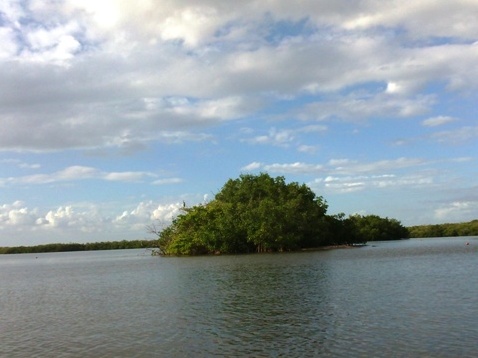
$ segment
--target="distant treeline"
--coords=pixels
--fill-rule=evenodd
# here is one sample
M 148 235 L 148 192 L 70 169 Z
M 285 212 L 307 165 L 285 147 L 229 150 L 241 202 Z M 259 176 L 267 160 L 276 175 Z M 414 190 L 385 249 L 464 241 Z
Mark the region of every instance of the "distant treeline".
M 467 236 L 478 236 L 478 220 L 472 220 L 474 221 L 459 223 L 450 223 L 430 225 L 424 225 L 414 226 L 408 227 L 410 237 L 414 238 L 437 237 L 444 237 Z
M 80 251 L 107 250 L 127 249 L 146 248 L 152 248 L 157 247 L 157 240 L 136 240 L 130 241 L 122 240 L 124 241 L 101 242 L 87 243 L 83 244 L 77 243 L 58 243 L 30 246 L 4 247 L 0 247 L 0 254 L 36 253 L 55 252 Z

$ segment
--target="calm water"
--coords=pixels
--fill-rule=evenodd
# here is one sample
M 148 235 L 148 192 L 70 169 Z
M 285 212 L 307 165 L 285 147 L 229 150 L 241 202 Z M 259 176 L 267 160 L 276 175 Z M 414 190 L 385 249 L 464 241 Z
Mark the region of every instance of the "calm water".
M 209 357 L 213 356 L 242 357 L 474 357 L 478 356 L 478 238 L 467 238 L 410 240 L 395 242 L 378 242 L 362 248 L 286 254 L 177 258 L 152 257 L 148 251 L 132 250 L 0 256 L 0 357 Z

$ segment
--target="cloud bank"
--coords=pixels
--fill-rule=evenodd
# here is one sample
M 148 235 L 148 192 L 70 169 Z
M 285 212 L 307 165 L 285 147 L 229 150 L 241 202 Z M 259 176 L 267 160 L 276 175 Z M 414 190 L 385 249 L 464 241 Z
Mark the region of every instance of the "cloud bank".
M 76 148 L 133 147 L 167 139 L 169 133 L 187 132 L 242 118 L 280 103 L 284 95 L 292 98 L 305 94 L 325 96 L 326 100 L 311 101 L 289 113 L 290 117 L 312 121 L 338 118 L 349 120 L 387 116 L 407 117 L 427 112 L 434 103 L 435 97 L 417 92 L 429 84 L 443 83 L 451 91 L 470 91 L 478 86 L 476 63 L 478 59 L 478 48 L 475 43 L 477 27 L 471 19 L 478 14 L 478 5 L 468 1 L 456 1 L 453 5 L 431 1 L 414 2 L 336 1 L 305 1 L 299 6 L 283 1 L 250 1 L 227 5 L 219 1 L 206 1 L 199 4 L 189 1 L 170 1 L 158 3 L 139 1 L 133 5 L 127 1 L 38 1 L 22 2 L 7 0 L 2 4 L 0 91 L 1 150 L 46 151 Z M 350 87 L 371 84 L 377 89 L 369 93 L 347 93 Z

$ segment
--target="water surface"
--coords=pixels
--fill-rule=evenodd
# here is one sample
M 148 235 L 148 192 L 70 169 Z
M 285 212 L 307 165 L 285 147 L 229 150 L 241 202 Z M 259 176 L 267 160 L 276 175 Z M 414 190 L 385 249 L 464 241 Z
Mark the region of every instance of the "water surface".
M 0 357 L 187 357 L 235 356 L 240 357 L 301 357 L 305 356 L 362 357 L 476 357 L 478 353 L 476 341 L 478 334 L 478 278 L 476 271 L 478 260 L 478 237 L 445 239 L 416 239 L 393 242 L 379 242 L 360 248 L 299 253 L 179 258 L 152 257 L 147 250 L 134 250 L 8 255 L 0 255 Z

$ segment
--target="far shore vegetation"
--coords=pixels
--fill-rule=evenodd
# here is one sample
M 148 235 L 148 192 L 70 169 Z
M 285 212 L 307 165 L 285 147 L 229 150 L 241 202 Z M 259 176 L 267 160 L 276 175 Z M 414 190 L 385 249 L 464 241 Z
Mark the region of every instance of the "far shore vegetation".
M 87 243 L 57 243 L 29 246 L 4 247 L 0 247 L 0 254 L 36 253 L 57 252 L 82 251 L 107 250 L 130 249 L 150 248 L 151 249 L 157 247 L 157 240 L 136 240 L 128 241 L 124 240 L 122 241 L 101 242 Z
M 445 237 L 470 236 L 478 236 L 478 220 L 473 220 L 468 222 L 454 223 L 449 223 L 429 225 L 424 225 L 414 226 L 408 227 L 410 237 L 417 238 Z
M 396 219 L 385 218 L 375 215 L 327 215 L 328 205 L 324 198 L 315 194 L 306 184 L 286 183 L 284 177 L 273 178 L 263 172 L 260 175 L 241 175 L 237 180 L 229 179 L 211 202 L 190 207 L 183 206 L 181 215 L 176 217 L 169 226 L 161 227 L 153 224 L 148 228 L 148 232 L 157 236 L 156 239 L 148 240 L 117 241 L 85 243 L 58 243 L 30 246 L 0 247 L 0 254 L 132 249 L 151 249 L 154 254 L 172 256 L 220 254 L 229 254 L 298 251 L 359 245 L 372 241 L 379 241 L 415 238 L 468 236 L 478 236 L 478 220 L 460 223 L 451 223 L 405 227 Z

